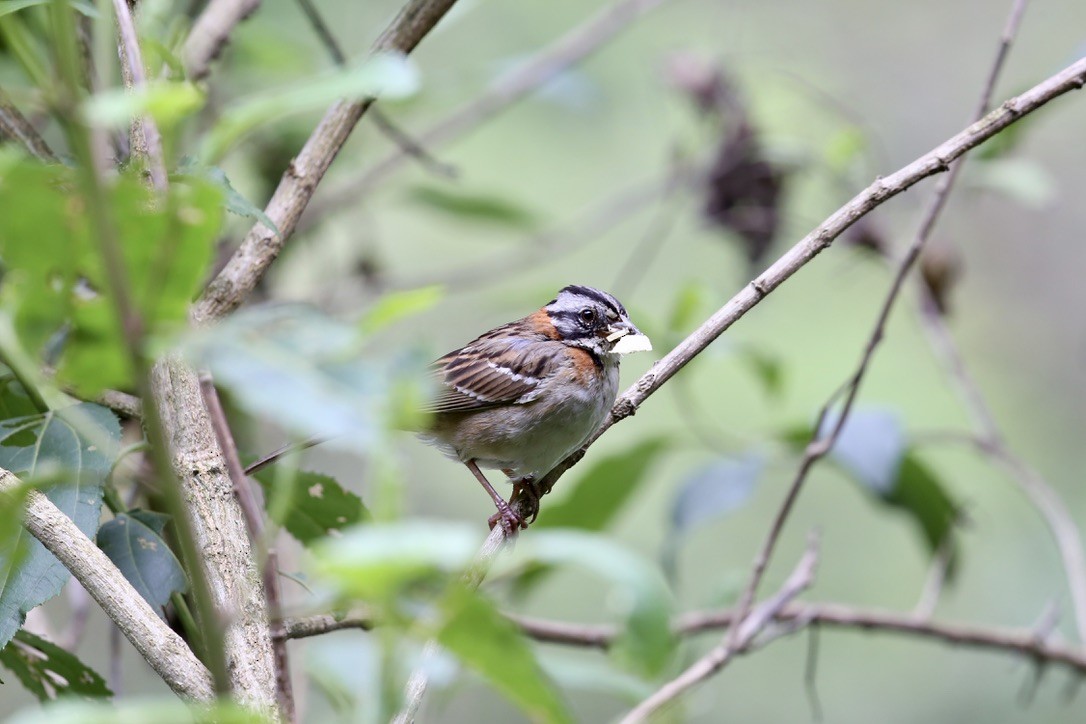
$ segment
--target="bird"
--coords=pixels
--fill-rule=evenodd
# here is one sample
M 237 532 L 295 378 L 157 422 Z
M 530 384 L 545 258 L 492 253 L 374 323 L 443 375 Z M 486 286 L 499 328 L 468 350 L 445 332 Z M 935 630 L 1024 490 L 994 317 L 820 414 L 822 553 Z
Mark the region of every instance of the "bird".
M 580 448 L 605 420 L 617 396 L 619 380 L 619 357 L 627 352 L 651 350 L 649 339 L 632 323 L 624 306 L 611 294 L 588 286 L 570 285 L 561 289 L 553 300 L 526 317 L 498 326 L 436 360 L 430 367 L 437 392 L 425 409 L 432 416 L 419 437 L 449 458 L 464 464 L 489 494 L 498 511 L 487 520 L 492 530 L 498 524 L 511 537 L 530 523 L 517 514 L 479 468 L 499 469 L 513 484 L 514 498 L 522 488 L 534 496 L 532 482 L 542 478 L 569 454 Z

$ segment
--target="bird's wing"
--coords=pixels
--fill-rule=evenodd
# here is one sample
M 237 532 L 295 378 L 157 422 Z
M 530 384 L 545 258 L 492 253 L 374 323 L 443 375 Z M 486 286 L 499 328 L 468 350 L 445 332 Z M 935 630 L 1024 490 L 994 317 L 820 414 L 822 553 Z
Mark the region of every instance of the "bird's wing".
M 563 345 L 557 341 L 510 336 L 482 338 L 437 360 L 432 367 L 440 386 L 439 394 L 426 409 L 435 413 L 470 411 L 485 409 L 504 405 L 523 404 L 534 400 L 543 382 L 556 373 L 565 358 Z

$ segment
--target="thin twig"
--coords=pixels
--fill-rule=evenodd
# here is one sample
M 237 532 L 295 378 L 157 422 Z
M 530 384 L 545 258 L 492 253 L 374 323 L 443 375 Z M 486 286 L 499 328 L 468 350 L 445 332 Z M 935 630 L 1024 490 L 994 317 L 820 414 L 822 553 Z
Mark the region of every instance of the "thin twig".
M 1086 85 L 1086 58 L 1083 58 L 1020 95 L 1007 100 L 999 108 L 893 174 L 877 180 L 836 211 L 727 302 L 618 397 L 609 416 L 579 451 L 571 454 L 535 485 L 537 495 L 549 492 L 565 472 L 583 458 L 585 451 L 614 424 L 634 414 L 642 403 L 732 325 L 823 250 L 856 221 L 889 199 L 903 192 L 925 178 L 947 170 L 948 165 L 965 153 L 1055 98 Z M 530 511 L 532 495 L 526 492 L 513 500 L 514 509 L 519 512 Z
M 296 158 L 290 163 L 264 212 L 278 229 L 278 234 L 261 223 L 254 225 L 240 246 L 222 270 L 208 286 L 203 296 L 193 307 L 191 316 L 196 323 L 218 318 L 237 307 L 252 290 L 290 238 L 301 215 L 322 178 L 357 123 L 372 104 L 372 98 L 359 101 L 337 101 L 327 112 Z M 410 0 L 375 43 L 374 50 L 410 53 L 454 4 L 456 0 Z
M 142 403 L 139 397 L 120 391 L 107 389 L 102 391 L 93 401 L 110 409 L 121 417 L 138 420 L 142 418 Z
M 17 142 L 29 153 L 43 162 L 54 163 L 58 161 L 57 157 L 32 124 L 18 109 L 11 101 L 5 92 L 0 87 L 0 138 L 7 137 Z
M 809 473 L 817 462 L 830 452 L 841 434 L 858 397 L 860 388 L 876 352 L 884 336 L 889 317 L 908 275 L 914 266 L 947 199 L 962 165 L 958 162 L 951 165 L 948 174 L 939 181 L 933 193 L 932 199 L 915 238 L 900 262 L 857 367 L 848 380 L 839 413 L 828 435 L 821 429 L 838 397 L 836 393 L 827 401 L 820 411 L 813 438 L 807 446 L 795 477 L 774 519 L 764 542 L 755 559 L 749 580 L 741 595 L 739 604 L 740 620 L 750 608 L 786 521 Z M 990 104 L 992 94 L 1021 15 L 1023 0 L 1014 0 L 1007 28 L 1002 37 L 992 66 L 987 77 L 972 119 L 975 123 L 983 118 Z M 739 631 L 737 625 L 728 635 L 734 641 Z
M 211 0 L 194 22 L 182 48 L 181 55 L 188 78 L 195 81 L 204 78 L 210 71 L 210 64 L 221 52 L 237 25 L 253 13 L 260 6 L 260 0 Z
M 442 162 L 429 153 L 421 144 L 413 139 L 388 118 L 375 103 L 369 110 L 367 115 L 376 127 L 388 138 L 398 145 L 401 151 L 418 161 L 423 168 L 445 178 L 455 178 L 458 174 L 456 167 Z M 336 39 L 334 34 L 312 0 L 296 0 L 329 56 L 336 65 L 342 67 L 347 64 L 347 56 Z
M 977 383 L 970 373 L 943 316 L 935 305 L 928 288 L 918 279 L 918 316 L 921 326 L 971 418 L 975 434 L 967 436 L 967 441 L 1002 465 L 1021 490 L 1042 515 L 1057 546 L 1067 582 L 1080 641 L 1086 641 L 1086 561 L 1081 530 L 1060 496 L 1041 474 L 1011 450 Z
M 710 677 L 720 670 L 737 655 L 748 649 L 768 624 L 776 618 L 786 606 L 812 584 L 818 560 L 818 536 L 812 533 L 808 541 L 807 549 L 791 574 L 776 594 L 752 610 L 749 615 L 736 619 L 737 623 L 730 628 L 738 633 L 733 637 L 727 637 L 679 675 L 641 702 L 622 719 L 623 724 L 644 721 L 652 714 L 668 704 L 692 687 Z
M 279 448 L 245 467 L 244 471 L 245 475 L 252 475 L 277 462 L 282 458 L 292 453 L 307 449 L 321 444 L 328 440 L 325 438 L 312 438 L 298 443 L 290 443 Z
M 146 76 L 135 26 L 127 0 L 112 0 L 122 47 L 122 63 L 134 90 L 140 90 L 146 85 Z M 137 119 L 134 129 L 140 143 L 132 143 L 134 155 L 145 155 L 152 186 L 160 192 L 167 188 L 167 175 L 160 132 L 151 116 L 144 116 Z
M 242 467 L 237 448 L 213 381 L 209 373 L 200 376 L 200 385 L 206 407 L 220 447 L 223 452 L 235 494 L 243 513 L 254 550 L 261 546 L 265 540 L 263 514 L 251 482 Z M 277 634 L 277 622 L 281 617 L 281 592 L 278 579 L 279 561 L 277 549 L 270 544 L 264 552 L 262 575 L 271 631 L 279 709 L 281 717 L 288 723 L 296 720 L 296 711 L 287 650 L 284 642 Z
M 423 131 L 412 135 L 423 147 L 433 149 L 475 128 L 543 86 L 561 72 L 585 59 L 633 22 L 652 9 L 662 4 L 665 0 L 617 0 L 560 37 L 521 64 L 500 77 L 483 93 L 454 110 L 447 116 Z M 358 198 L 368 193 L 409 158 L 401 147 L 359 175 L 331 185 L 322 191 L 306 215 L 309 223 L 340 207 L 357 203 Z
M 785 604 L 773 619 L 782 623 L 805 621 L 810 625 L 893 633 L 947 643 L 951 645 L 1006 652 L 1018 656 L 1066 666 L 1080 674 L 1086 675 L 1086 650 L 1037 637 L 1035 627 L 1016 630 L 999 627 L 918 619 L 912 613 L 859 608 L 833 603 L 794 603 Z M 506 614 L 508 618 L 526 635 L 539 642 L 603 650 L 609 649 L 622 633 L 616 626 L 604 624 L 578 624 Z M 289 639 L 310 637 L 347 629 L 370 630 L 375 626 L 374 618 L 365 614 L 340 617 L 325 614 L 285 619 L 283 623 L 284 635 Z M 717 632 L 731 627 L 736 619 L 736 609 L 697 611 L 679 615 L 672 626 L 677 636 L 686 637 Z

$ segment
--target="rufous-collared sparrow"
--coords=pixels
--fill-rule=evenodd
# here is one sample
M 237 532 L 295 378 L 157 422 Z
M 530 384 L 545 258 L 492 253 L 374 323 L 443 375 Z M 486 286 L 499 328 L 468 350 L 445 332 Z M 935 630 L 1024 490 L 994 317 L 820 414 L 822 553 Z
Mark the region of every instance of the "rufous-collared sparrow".
M 498 523 L 510 534 L 527 525 L 492 486 L 479 467 L 500 469 L 514 484 L 514 492 L 545 475 L 584 442 L 601 425 L 616 399 L 619 380 L 619 356 L 626 352 L 652 349 L 648 340 L 630 320 L 624 306 L 610 294 L 589 287 L 573 285 L 563 288 L 555 299 L 531 315 L 490 330 L 463 347 L 441 357 L 432 366 L 440 388 L 429 408 L 434 417 L 421 438 L 448 456 L 465 464 L 491 496 L 499 511 L 489 519 L 491 527 Z

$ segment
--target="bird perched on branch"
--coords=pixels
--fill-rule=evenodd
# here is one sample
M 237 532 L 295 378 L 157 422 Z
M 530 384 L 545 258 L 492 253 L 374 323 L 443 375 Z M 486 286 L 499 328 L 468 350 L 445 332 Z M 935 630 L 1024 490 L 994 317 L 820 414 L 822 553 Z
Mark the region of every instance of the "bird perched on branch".
M 509 536 L 528 525 L 486 479 L 479 467 L 500 469 L 514 485 L 514 497 L 522 488 L 534 495 L 532 482 L 544 476 L 569 454 L 580 448 L 604 421 L 617 396 L 620 354 L 652 349 L 647 337 L 631 322 L 623 305 L 609 293 L 588 287 L 573 285 L 563 288 L 555 299 L 531 315 L 488 331 L 465 346 L 446 354 L 432 365 L 440 390 L 428 409 L 434 415 L 430 427 L 419 436 L 447 456 L 465 464 L 491 496 L 498 512 L 488 520 L 491 527 L 499 523 Z

